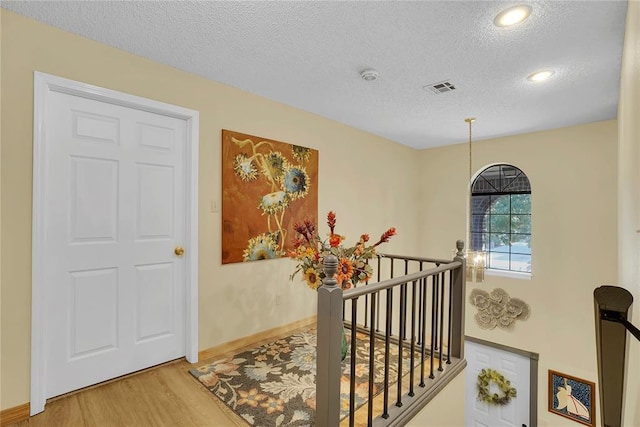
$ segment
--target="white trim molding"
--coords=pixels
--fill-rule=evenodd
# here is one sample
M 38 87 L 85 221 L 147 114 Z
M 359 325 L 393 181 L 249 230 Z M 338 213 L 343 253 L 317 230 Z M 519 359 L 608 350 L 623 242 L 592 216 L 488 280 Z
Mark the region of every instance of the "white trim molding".
M 505 277 L 518 279 L 525 280 L 532 280 L 532 273 L 524 272 L 520 272 L 508 270 L 504 270 L 494 269 L 487 268 L 485 271 L 485 275 L 490 276 Z
M 32 249 L 31 380 L 30 405 L 30 416 L 44 411 L 46 400 L 46 370 L 47 338 L 45 333 L 46 285 L 43 268 L 46 257 L 44 211 L 47 191 L 46 174 L 46 108 L 51 92 L 58 92 L 184 120 L 187 128 L 186 142 L 185 171 L 186 176 L 185 189 L 186 211 L 185 270 L 185 357 L 191 364 L 198 361 L 198 170 L 199 148 L 199 112 L 194 110 L 91 85 L 35 71 L 34 76 L 34 115 L 33 172 Z

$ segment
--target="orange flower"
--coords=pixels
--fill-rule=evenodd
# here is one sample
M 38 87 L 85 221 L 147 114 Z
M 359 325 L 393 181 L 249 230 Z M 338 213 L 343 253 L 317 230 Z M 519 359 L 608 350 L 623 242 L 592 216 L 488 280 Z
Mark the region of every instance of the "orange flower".
M 260 406 L 266 409 L 267 414 L 270 414 L 274 412 L 281 412 L 285 409 L 284 408 L 283 404 L 285 402 L 281 399 L 277 399 L 270 397 L 268 397 L 268 401 L 264 403 L 260 403 L 262 404 Z
M 314 410 L 316 409 L 316 400 L 315 396 L 313 396 L 306 400 L 305 399 L 305 404 L 310 408 Z
M 355 375 L 358 377 L 362 378 L 368 375 L 369 371 L 369 367 L 368 363 L 357 363 L 355 369 Z
M 329 241 L 331 247 L 338 247 L 342 241 L 342 237 L 340 235 L 332 234 L 331 235 Z
M 339 285 L 346 285 L 345 281 L 346 282 L 350 280 L 353 274 L 353 268 L 352 264 L 350 260 L 346 258 L 340 258 L 338 268 L 335 277 Z
M 212 387 L 216 385 L 219 381 L 219 378 L 217 374 L 213 372 L 210 372 L 210 373 L 203 375 L 198 378 L 206 387 Z
M 214 372 L 221 374 L 228 374 L 237 371 L 239 367 L 238 365 L 232 362 L 230 358 L 228 358 L 220 361 L 214 362 Z
M 245 404 L 254 407 L 258 406 L 259 402 L 267 398 L 267 396 L 263 394 L 259 394 L 257 389 L 253 388 L 248 392 L 239 390 L 240 400 L 239 398 L 236 405 L 241 405 Z

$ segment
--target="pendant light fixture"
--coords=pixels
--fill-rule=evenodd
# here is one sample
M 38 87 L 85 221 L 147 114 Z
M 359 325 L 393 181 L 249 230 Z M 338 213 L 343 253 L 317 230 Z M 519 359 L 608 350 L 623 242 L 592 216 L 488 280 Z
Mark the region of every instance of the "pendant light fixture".
M 482 242 L 478 242 L 478 244 L 474 244 L 471 226 L 473 219 L 473 214 L 472 181 L 473 177 L 472 160 L 472 123 L 476 121 L 476 119 L 472 117 L 463 120 L 468 123 L 469 131 L 469 140 L 468 144 L 469 160 L 469 190 L 468 194 L 469 198 L 470 214 L 471 221 L 469 227 L 469 233 L 466 252 L 465 251 L 466 263 L 466 280 L 479 283 L 484 281 L 484 271 L 486 267 L 486 253 L 481 250 L 473 250 L 478 247 L 482 248 Z

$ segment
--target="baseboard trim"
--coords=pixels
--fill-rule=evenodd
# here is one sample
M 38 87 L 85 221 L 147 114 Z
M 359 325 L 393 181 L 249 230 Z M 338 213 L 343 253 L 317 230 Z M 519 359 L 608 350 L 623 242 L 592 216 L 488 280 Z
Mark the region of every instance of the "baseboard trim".
M 5 427 L 11 424 L 19 422 L 28 419 L 30 415 L 30 403 L 26 403 L 21 405 L 0 411 L 0 427 Z
M 260 345 L 291 331 L 317 323 L 317 316 L 313 316 L 286 325 L 274 328 L 251 335 L 200 351 L 198 353 L 198 362 L 214 357 L 218 357 L 231 352 L 235 352 L 240 349 L 243 349 L 250 345 L 253 347 Z

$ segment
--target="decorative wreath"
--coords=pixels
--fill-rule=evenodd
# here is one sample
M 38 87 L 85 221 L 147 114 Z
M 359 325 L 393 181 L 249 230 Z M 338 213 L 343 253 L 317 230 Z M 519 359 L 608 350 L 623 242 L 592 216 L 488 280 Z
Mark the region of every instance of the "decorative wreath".
M 510 381 L 506 379 L 503 375 L 496 371 L 491 369 L 482 369 L 477 378 L 478 399 L 484 402 L 500 406 L 506 405 L 510 402 L 511 398 L 516 397 L 517 392 L 515 388 L 511 386 Z M 489 384 L 492 382 L 497 385 L 503 394 L 501 397 L 496 393 L 490 394 L 489 389 Z

